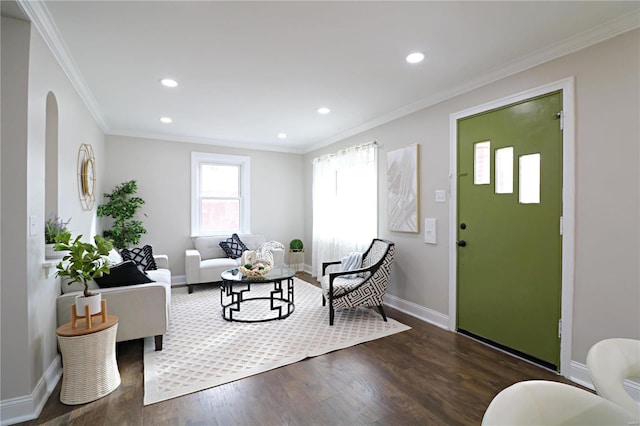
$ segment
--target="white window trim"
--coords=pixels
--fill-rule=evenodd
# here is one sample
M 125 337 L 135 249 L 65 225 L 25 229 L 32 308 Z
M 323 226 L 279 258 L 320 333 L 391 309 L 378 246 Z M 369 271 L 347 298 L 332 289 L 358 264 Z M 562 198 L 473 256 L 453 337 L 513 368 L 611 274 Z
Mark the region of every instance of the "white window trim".
M 200 177 L 199 171 L 201 163 L 226 164 L 239 165 L 241 170 L 240 177 L 240 228 L 237 233 L 246 234 L 250 234 L 250 157 L 246 156 L 242 156 L 197 152 L 191 152 L 191 237 L 202 236 L 219 235 L 214 233 L 200 231 L 199 197 Z

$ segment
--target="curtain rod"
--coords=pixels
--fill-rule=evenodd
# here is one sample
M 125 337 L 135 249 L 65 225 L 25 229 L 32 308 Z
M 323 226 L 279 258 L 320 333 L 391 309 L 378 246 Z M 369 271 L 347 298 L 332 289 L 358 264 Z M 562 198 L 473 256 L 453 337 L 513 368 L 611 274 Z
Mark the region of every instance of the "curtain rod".
M 353 149 L 357 149 L 365 147 L 371 145 L 377 146 L 378 144 L 378 140 L 374 140 L 372 141 L 344 148 L 341 149 L 334 153 L 331 153 L 320 156 L 313 159 L 313 161 L 328 158 L 334 157 L 346 152 L 349 150 Z

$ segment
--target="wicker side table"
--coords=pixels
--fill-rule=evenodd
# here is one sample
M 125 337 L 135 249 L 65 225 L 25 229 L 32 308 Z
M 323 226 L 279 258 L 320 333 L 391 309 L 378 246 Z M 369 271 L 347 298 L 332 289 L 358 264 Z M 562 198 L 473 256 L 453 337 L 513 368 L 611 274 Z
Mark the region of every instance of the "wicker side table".
M 71 322 L 64 324 L 57 329 L 57 336 L 63 360 L 63 373 L 60 400 L 63 404 L 74 405 L 87 403 L 105 396 L 117 388 L 121 382 L 115 355 L 115 347 L 118 317 L 112 315 L 108 315 L 105 322 L 94 322 L 92 328 L 88 329 L 81 325 L 73 329 Z

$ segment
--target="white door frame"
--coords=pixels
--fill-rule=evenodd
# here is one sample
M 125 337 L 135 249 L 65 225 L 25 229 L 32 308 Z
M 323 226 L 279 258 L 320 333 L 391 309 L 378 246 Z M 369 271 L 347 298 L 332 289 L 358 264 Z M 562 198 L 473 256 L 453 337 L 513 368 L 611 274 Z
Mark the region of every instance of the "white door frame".
M 563 218 L 562 231 L 562 284 L 561 309 L 560 374 L 568 378 L 571 359 L 575 249 L 574 244 L 575 236 L 575 120 L 574 77 L 567 78 L 451 114 L 450 119 L 450 165 L 449 246 L 449 330 L 456 331 L 457 313 L 457 187 L 457 121 L 463 118 L 559 90 L 562 90 L 563 106 L 563 141 L 562 214 Z

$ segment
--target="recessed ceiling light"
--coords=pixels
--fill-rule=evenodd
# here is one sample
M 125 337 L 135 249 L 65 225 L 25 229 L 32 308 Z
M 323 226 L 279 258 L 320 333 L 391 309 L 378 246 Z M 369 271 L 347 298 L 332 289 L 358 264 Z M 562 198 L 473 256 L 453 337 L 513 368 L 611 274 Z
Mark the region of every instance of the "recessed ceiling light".
M 326 107 L 322 107 L 317 110 L 317 112 L 320 114 L 325 115 L 329 113 L 330 111 L 330 109 Z
M 172 123 L 172 119 L 168 117 L 161 117 L 160 120 L 163 123 Z
M 161 80 L 160 79 L 161 84 L 167 87 L 171 87 L 172 88 L 177 86 L 178 85 L 177 81 L 169 78 L 165 78 Z
M 419 52 L 415 52 L 410 54 L 405 58 L 408 63 L 415 64 L 423 61 L 425 56 L 423 53 Z
M 287 138 L 287 134 L 285 133 L 279 133 L 278 136 L 279 139 L 285 139 Z

